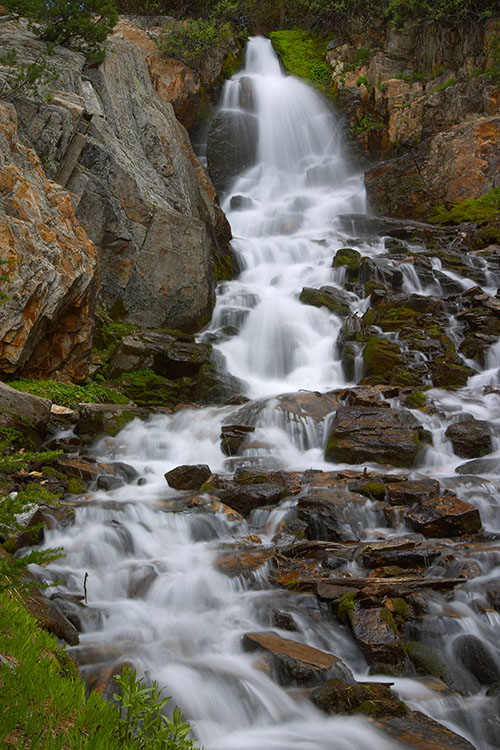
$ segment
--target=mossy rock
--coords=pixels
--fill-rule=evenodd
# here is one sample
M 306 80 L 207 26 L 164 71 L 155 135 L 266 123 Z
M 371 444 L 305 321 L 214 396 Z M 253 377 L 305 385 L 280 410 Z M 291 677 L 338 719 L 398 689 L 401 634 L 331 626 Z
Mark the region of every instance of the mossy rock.
M 477 199 L 470 199 L 457 203 L 450 208 L 446 208 L 442 205 L 435 207 L 427 221 L 438 224 L 459 224 L 465 222 L 479 224 L 474 244 L 477 249 L 492 243 L 500 244 L 500 188 L 498 187 Z
M 139 406 L 155 406 L 160 405 L 172 407 L 181 401 L 182 384 L 158 375 L 151 370 L 143 370 L 128 373 L 121 376 L 118 381 L 120 389 L 134 402 Z
M 366 377 L 377 376 L 387 378 L 387 382 L 389 382 L 391 372 L 401 363 L 401 352 L 397 343 L 388 340 L 371 337 L 365 346 L 363 353 L 364 369 L 364 373 Z
M 438 653 L 429 645 L 419 641 L 407 641 L 404 645 L 405 652 L 411 661 L 417 673 L 421 675 L 429 675 L 440 679 L 451 687 L 454 687 L 454 679 L 447 665 L 441 659 Z
M 457 388 L 465 386 L 469 377 L 473 374 L 472 370 L 466 366 L 447 361 L 442 361 L 435 364 L 432 374 L 432 381 L 434 386 L 444 388 Z
M 304 287 L 300 295 L 299 300 L 301 303 L 317 307 L 324 307 L 334 313 L 346 318 L 350 313 L 349 300 L 346 294 L 340 290 L 325 287 L 318 289 Z
M 416 390 L 402 397 L 402 402 L 407 408 L 414 409 L 420 409 L 426 406 L 426 399 L 425 394 L 421 391 Z
M 348 278 L 352 280 L 357 277 L 358 270 L 361 263 L 362 257 L 358 251 L 352 248 L 340 248 L 336 253 L 333 260 L 332 267 L 337 268 L 346 266 L 348 270 Z
M 315 689 L 311 696 L 313 703 L 319 708 L 327 713 L 344 714 L 363 714 L 373 716 L 404 716 L 408 710 L 405 704 L 398 700 L 387 685 L 375 683 L 361 683 L 349 684 L 339 679 L 334 679 Z

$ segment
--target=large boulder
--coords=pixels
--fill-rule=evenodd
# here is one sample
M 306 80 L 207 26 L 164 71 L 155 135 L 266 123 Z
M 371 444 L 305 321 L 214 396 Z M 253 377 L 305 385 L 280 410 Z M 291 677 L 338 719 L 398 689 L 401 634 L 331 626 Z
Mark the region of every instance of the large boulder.
M 77 380 L 85 380 L 89 364 L 97 288 L 97 251 L 75 216 L 68 193 L 45 176 L 37 155 L 23 144 L 18 134 L 17 112 L 12 105 L 0 102 L 0 260 L 2 264 L 2 304 L 0 308 L 0 373 L 46 378 L 61 375 Z
M 24 431 L 29 430 L 33 430 L 42 436 L 45 434 L 51 414 L 51 402 L 47 399 L 18 391 L 3 383 L 0 383 L 0 425 Z
M 187 133 L 177 120 L 171 103 L 157 96 L 158 77 L 168 73 L 157 68 L 154 87 L 149 59 L 153 50 L 122 29 L 106 41 L 107 55 L 102 65 L 83 69 L 85 58 L 77 52 L 55 47 L 50 62 L 61 74 L 52 102 L 35 102 L 25 99 L 16 103 L 23 122 L 23 134 L 33 145 L 49 174 L 70 191 L 76 215 L 97 248 L 100 262 L 101 300 L 105 307 L 123 320 L 143 326 L 161 326 L 197 330 L 209 319 L 214 303 L 214 273 L 218 267 L 231 268 L 230 231 L 218 205 L 214 189 L 191 147 Z M 1 30 L 1 42 L 7 48 L 14 46 L 22 59 L 43 51 L 43 44 L 26 31 L 5 23 Z
M 445 430 L 445 436 L 451 440 L 454 452 L 462 458 L 478 458 L 490 452 L 492 448 L 491 430 L 488 422 L 471 418 L 466 421 L 458 422 L 451 425 Z
M 412 466 L 416 464 L 421 453 L 420 424 L 413 414 L 408 410 L 377 407 L 340 407 L 336 413 L 325 450 L 325 459 L 332 462 L 357 463 L 368 461 L 391 464 L 395 466 Z

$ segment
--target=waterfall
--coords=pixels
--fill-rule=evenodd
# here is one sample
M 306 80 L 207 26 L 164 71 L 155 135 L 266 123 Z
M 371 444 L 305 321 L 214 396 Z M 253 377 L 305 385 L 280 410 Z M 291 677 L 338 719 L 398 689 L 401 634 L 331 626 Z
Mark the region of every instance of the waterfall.
M 299 597 L 269 585 L 262 574 L 250 578 L 226 577 L 214 563 L 228 544 L 258 534 L 265 549 L 293 503 L 245 519 L 229 517 L 208 498 L 209 513 L 193 504 L 179 512 L 177 493 L 165 484 L 164 473 L 178 465 L 208 463 L 213 472 L 228 471 L 227 458 L 220 449 L 220 427 L 237 419 L 239 406 L 180 411 L 129 424 L 115 441 L 100 441 L 93 450 L 98 458 L 128 462 L 139 474 L 142 481 L 109 492 L 97 491 L 81 501 L 72 526 L 46 530 L 45 545 L 64 547 L 66 556 L 42 572 L 48 580 L 63 580 L 59 592 L 79 593 L 84 572 L 88 572 L 88 607 L 79 613 L 83 630 L 77 651 L 83 674 L 89 678 L 99 665 L 130 661 L 136 669 L 162 685 L 195 725 L 195 735 L 206 750 L 389 750 L 398 746 L 363 717 L 326 717 L 295 688 L 279 686 L 256 656 L 245 652 L 241 646 L 243 634 L 269 628 L 271 610 L 277 607 L 293 613 L 298 627 L 293 633 L 272 628 L 286 637 L 338 655 L 359 678 L 367 679 L 367 664 L 345 629 L 322 613 L 314 596 Z M 329 391 L 347 383 L 335 345 L 343 320 L 325 309 L 300 303 L 300 289 L 328 287 L 345 293 L 355 311 L 365 303 L 354 293 L 343 289 L 343 276 L 331 266 L 337 249 L 355 244 L 364 256 L 374 257 L 385 251 L 383 239 L 353 237 L 337 221 L 338 215 L 366 212 L 363 178 L 347 162 L 338 121 L 325 101 L 304 83 L 284 74 L 268 39 L 254 38 L 248 43 L 245 68 L 226 84 L 221 107 L 229 111 L 241 111 L 241 85 L 249 87 L 258 136 L 255 163 L 235 178 L 223 200 L 243 270 L 236 280 L 221 285 L 209 333 L 218 336 L 217 348 L 225 358 L 228 370 L 243 381 L 247 397 L 263 400 L 255 404 L 255 458 L 271 458 L 278 467 L 291 470 L 334 469 L 323 457 L 324 424 L 298 417 L 294 422 L 276 409 L 278 395 L 295 391 Z M 467 698 L 439 695 L 415 679 L 395 680 L 400 694 L 410 703 L 465 734 L 474 730 L 470 721 L 465 727 L 459 715 L 467 712 Z M 465 615 L 459 627 L 478 632 L 495 648 L 495 627 L 476 624 L 472 594 L 460 594 Z M 445 472 L 441 464 L 459 462 L 441 438 L 424 472 L 431 476 Z M 462 411 L 473 396 L 441 393 L 441 407 Z M 439 413 L 429 413 L 425 426 L 438 435 L 442 432 Z M 366 511 L 365 524 L 381 524 L 373 504 Z M 490 580 L 496 568 L 484 566 L 480 575 Z M 408 271 L 405 283 L 416 289 L 418 283 Z M 492 513 L 492 530 L 500 531 L 500 520 Z M 482 416 L 487 405 L 475 404 L 473 411 Z M 479 391 L 489 381 L 475 375 Z M 492 379 L 495 365 L 491 356 L 487 364 Z

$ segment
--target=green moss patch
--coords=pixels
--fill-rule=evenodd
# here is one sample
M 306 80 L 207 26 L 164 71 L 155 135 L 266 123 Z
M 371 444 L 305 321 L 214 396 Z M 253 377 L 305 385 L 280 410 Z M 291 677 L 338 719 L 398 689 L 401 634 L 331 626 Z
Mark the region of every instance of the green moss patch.
M 285 67 L 291 74 L 306 80 L 325 94 L 332 94 L 331 83 L 332 71 L 325 59 L 326 51 L 326 40 L 318 33 L 305 31 L 298 29 L 273 31 L 269 36 L 275 50 L 282 60 Z
M 9 385 L 17 390 L 48 399 L 57 404 L 71 408 L 80 403 L 127 403 L 128 399 L 117 391 L 96 384 L 80 385 L 75 385 L 49 380 L 23 380 L 10 381 Z

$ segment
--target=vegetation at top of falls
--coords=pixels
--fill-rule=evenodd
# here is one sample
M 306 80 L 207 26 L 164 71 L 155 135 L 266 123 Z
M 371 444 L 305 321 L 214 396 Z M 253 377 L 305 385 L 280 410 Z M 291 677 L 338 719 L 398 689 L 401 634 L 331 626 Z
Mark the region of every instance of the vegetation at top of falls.
M 14 593 L 4 593 L 0 599 L 0 707 L 2 717 L 0 728 L 0 745 L 4 748 L 30 748 L 40 750 L 62 750 L 69 747 L 73 750 L 160 750 L 194 750 L 195 746 L 192 740 L 186 739 L 192 728 L 183 721 L 180 709 L 175 709 L 172 720 L 159 712 L 166 699 L 160 699 L 161 691 L 155 683 L 149 688 L 128 667 L 114 677 L 119 691 L 114 695 L 115 703 L 110 703 L 92 690 L 86 698 L 84 685 L 73 662 L 52 635 L 40 629 L 36 621 L 26 610 L 19 596 Z
M 9 385 L 17 390 L 48 399 L 61 406 L 72 407 L 79 403 L 108 403 L 125 404 L 129 401 L 127 397 L 115 390 L 93 383 L 85 385 L 74 385 L 51 380 L 36 380 L 22 379 L 10 381 Z
M 328 93 L 331 81 L 331 67 L 325 62 L 326 44 L 324 36 L 298 29 L 273 31 L 269 36 L 274 48 L 282 60 L 285 67 L 290 73 L 305 79 L 324 93 Z
M 205 20 L 201 18 L 195 18 L 180 22 L 176 22 L 168 27 L 157 39 L 156 46 L 162 55 L 176 59 L 195 69 L 199 69 L 208 50 L 212 48 L 219 48 L 226 49 L 231 43 L 233 39 L 231 27 L 228 22 L 222 23 L 213 18 Z
M 118 12 L 114 0 L 52 0 L 48 3 L 44 0 L 5 0 L 4 4 L 8 9 L 28 18 L 29 28 L 41 39 L 46 42 L 49 52 L 55 44 L 70 47 L 83 53 L 91 62 L 101 62 L 105 56 L 104 42 L 118 21 Z

